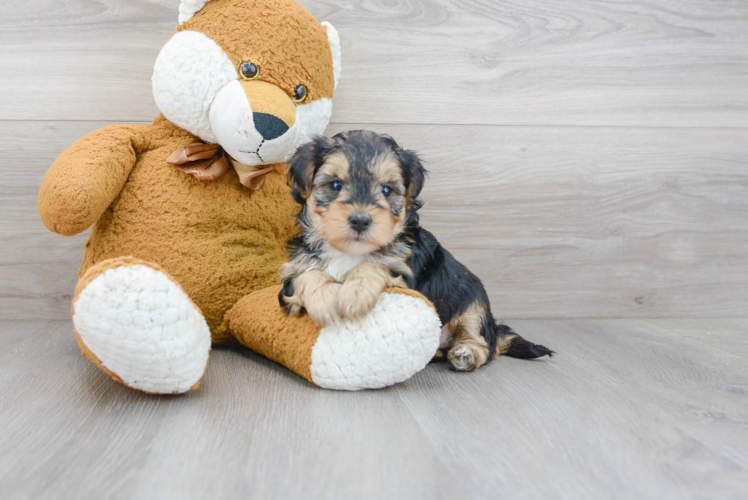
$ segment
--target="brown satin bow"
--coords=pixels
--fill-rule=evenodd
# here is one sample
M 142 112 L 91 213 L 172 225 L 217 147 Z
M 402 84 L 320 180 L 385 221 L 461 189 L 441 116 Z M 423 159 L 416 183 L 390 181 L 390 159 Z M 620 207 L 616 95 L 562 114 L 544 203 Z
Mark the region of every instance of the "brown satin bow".
M 274 166 L 258 167 L 246 165 L 239 162 L 228 156 L 220 145 L 201 142 L 195 142 L 177 150 L 166 159 L 167 163 L 178 167 L 181 171 L 202 181 L 211 181 L 219 179 L 227 172 L 230 165 L 234 168 L 240 179 L 241 184 L 250 189 L 255 190 L 261 189 L 264 185 L 267 174 L 274 170 Z

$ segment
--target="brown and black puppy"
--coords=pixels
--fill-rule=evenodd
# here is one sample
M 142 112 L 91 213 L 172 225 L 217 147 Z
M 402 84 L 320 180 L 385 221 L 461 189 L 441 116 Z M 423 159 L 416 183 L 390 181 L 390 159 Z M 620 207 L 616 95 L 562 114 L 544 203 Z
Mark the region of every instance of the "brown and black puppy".
M 502 354 L 520 358 L 534 358 L 554 354 L 549 348 L 526 341 L 507 326 L 497 324 L 492 315 L 487 294 L 480 280 L 440 245 L 433 235 L 419 226 L 419 195 L 424 183 L 426 172 L 416 153 L 401 148 L 392 138 L 367 131 L 350 131 L 329 138 L 319 137 L 299 148 L 292 160 L 289 175 L 293 197 L 302 206 L 297 221 L 300 234 L 289 243 L 290 261 L 283 267 L 283 286 L 279 300 L 289 314 L 300 314 L 306 311 L 317 324 L 326 325 L 343 319 L 358 319 L 370 312 L 385 287 L 404 286 L 417 290 L 434 303 L 443 325 L 440 356 L 446 355 L 446 359 L 456 371 L 472 371 Z

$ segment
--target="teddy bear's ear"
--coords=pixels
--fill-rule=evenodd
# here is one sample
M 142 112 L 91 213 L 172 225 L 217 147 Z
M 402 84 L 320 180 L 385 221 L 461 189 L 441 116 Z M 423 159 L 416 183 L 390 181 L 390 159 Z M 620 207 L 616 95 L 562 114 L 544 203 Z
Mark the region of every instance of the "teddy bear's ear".
M 334 88 L 337 89 L 342 68 L 341 66 L 342 56 L 341 44 L 339 35 L 335 28 L 328 22 L 327 21 L 320 23 L 326 28 L 329 42 L 332 53 L 334 77 Z
M 291 193 L 293 197 L 298 203 L 303 204 L 310 194 L 312 189 L 313 179 L 317 169 L 322 165 L 329 154 L 335 149 L 336 145 L 335 141 L 327 137 L 317 136 L 307 143 L 299 147 L 289 162 L 290 166 L 288 173 L 288 177 L 291 185 Z
M 179 23 L 180 25 L 189 20 L 207 4 L 211 0 L 182 0 L 179 9 L 180 14 L 179 17 Z

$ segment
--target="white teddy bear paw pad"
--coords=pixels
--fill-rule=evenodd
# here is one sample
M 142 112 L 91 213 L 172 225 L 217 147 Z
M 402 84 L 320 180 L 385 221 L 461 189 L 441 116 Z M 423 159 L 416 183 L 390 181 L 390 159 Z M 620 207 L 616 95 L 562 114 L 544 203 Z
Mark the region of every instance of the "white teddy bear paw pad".
M 398 293 L 383 293 L 373 311 L 359 322 L 346 321 L 340 324 L 323 328 L 312 351 L 311 375 L 315 384 L 326 389 L 349 390 L 377 389 L 405 381 L 424 368 L 434 356 L 438 348 L 441 334 L 441 323 L 435 310 L 422 299 Z
M 73 323 L 80 339 L 105 367 L 130 387 L 151 393 L 166 394 L 187 392 L 199 382 L 206 369 L 211 343 L 211 334 L 205 319 L 181 288 L 162 272 L 144 265 L 133 265 L 109 269 L 96 278 L 81 291 L 74 305 Z

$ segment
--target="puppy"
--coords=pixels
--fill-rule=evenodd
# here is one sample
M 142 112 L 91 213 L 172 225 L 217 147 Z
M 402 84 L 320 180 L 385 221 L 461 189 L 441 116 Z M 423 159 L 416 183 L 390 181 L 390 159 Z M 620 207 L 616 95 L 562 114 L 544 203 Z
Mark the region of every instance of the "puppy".
M 306 311 L 315 322 L 323 326 L 344 319 L 359 319 L 372 310 L 384 288 L 395 286 L 412 288 L 423 294 L 435 305 L 443 326 L 438 358 L 445 358 L 456 371 L 472 371 L 503 354 L 520 358 L 534 358 L 555 354 L 546 347 L 526 341 L 507 326 L 499 324 L 493 319 L 487 294 L 480 280 L 441 246 L 431 233 L 420 227 L 417 211 L 423 205 L 417 200 L 425 180 L 426 172 L 416 153 L 401 148 L 392 138 L 369 131 L 350 131 L 329 138 L 319 137 L 299 148 L 290 163 L 289 177 L 292 197 L 302 206 L 297 219 L 299 235 L 289 242 L 290 261 L 283 268 L 280 303 L 289 314 L 299 315 Z

